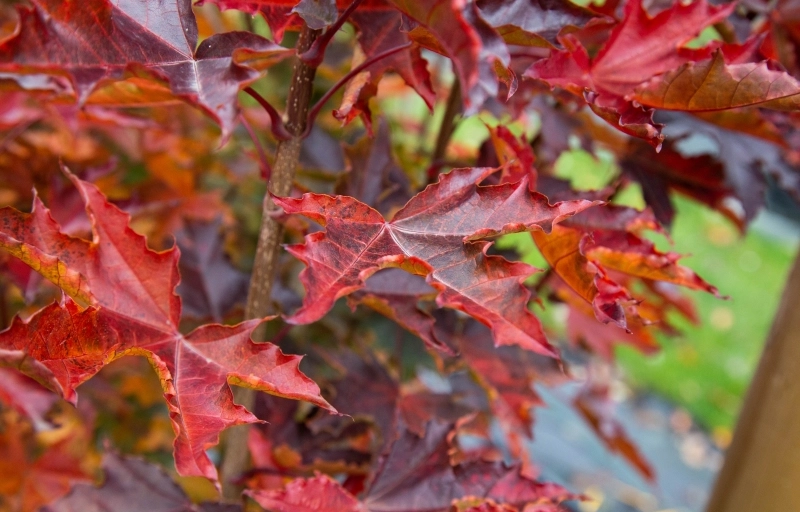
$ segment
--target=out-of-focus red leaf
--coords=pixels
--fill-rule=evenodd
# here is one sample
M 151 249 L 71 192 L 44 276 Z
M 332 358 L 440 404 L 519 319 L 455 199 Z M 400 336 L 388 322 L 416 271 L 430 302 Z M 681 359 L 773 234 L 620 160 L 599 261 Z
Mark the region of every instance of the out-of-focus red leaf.
M 448 437 L 453 427 L 450 423 L 430 422 L 423 438 L 404 430 L 381 460 L 373 480 L 358 503 L 353 503 L 353 496 L 332 481 L 319 478 L 302 480 L 283 491 L 249 491 L 249 495 L 263 506 L 279 510 L 288 510 L 293 504 L 306 504 L 308 511 L 327 511 L 324 499 L 312 503 L 305 494 L 318 495 L 314 492 L 321 492 L 351 508 L 345 510 L 363 512 L 446 512 L 454 500 L 472 496 L 492 499 L 496 502 L 520 506 L 530 503 L 556 503 L 575 498 L 558 485 L 535 482 L 521 475 L 518 469 L 506 467 L 501 463 L 474 461 L 453 466 L 450 462 Z
M 542 401 L 533 388 L 533 384 L 537 382 L 556 383 L 566 379 L 558 363 L 552 359 L 511 346 L 505 347 L 494 347 L 490 340 L 490 334 L 486 328 L 474 322 L 469 322 L 461 339 L 460 348 L 467 363 L 480 377 L 483 383 L 490 388 L 492 400 L 503 400 L 522 424 L 524 429 L 529 431 L 532 426 L 532 407 L 542 405 Z
M 601 386 L 594 386 L 586 388 L 576 396 L 573 403 L 576 408 L 603 442 L 612 452 L 617 453 L 628 461 L 646 478 L 652 482 L 655 478 L 655 474 L 651 466 L 643 457 L 637 448 L 630 440 L 621 425 L 613 418 L 611 406 L 608 395 L 608 388 Z
M 336 299 L 363 288 L 366 278 L 382 267 L 400 267 L 413 273 L 427 276 L 428 283 L 439 291 L 437 304 L 462 310 L 491 327 L 498 345 L 516 344 L 546 354 L 556 354 L 544 336 L 538 321 L 527 309 L 529 293 L 520 282 L 532 272 L 531 266 L 484 254 L 489 245 L 481 239 L 505 233 L 536 230 L 550 231 L 552 225 L 593 205 L 590 201 L 561 202 L 551 206 L 541 194 L 529 191 L 526 178 L 515 184 L 484 186 L 476 185 L 494 171 L 490 169 L 473 168 L 454 170 L 416 196 L 387 223 L 378 212 L 350 197 L 307 194 L 300 199 L 274 198 L 287 213 L 299 213 L 325 226 L 327 231 L 308 235 L 306 245 L 291 246 L 289 250 L 309 267 L 300 275 L 307 292 L 303 307 L 288 320 L 295 323 L 308 323 L 321 318 L 333 305 Z
M 348 171 L 342 178 L 336 189 L 338 194 L 351 196 L 387 215 L 407 202 L 412 195 L 408 178 L 397 163 L 393 155 L 389 127 L 385 120 L 380 119 L 373 137 L 364 137 L 353 145 L 345 146 L 344 150 L 347 158 Z
M 155 3 L 138 0 L 113 3 L 103 0 L 93 0 L 80 5 L 52 0 L 36 0 L 32 9 L 20 8 L 20 28 L 16 35 L 0 44 L 0 69 L 12 73 L 40 73 L 70 76 L 77 96 L 82 103 L 102 80 L 123 78 L 125 72 L 141 68 L 166 81 L 173 93 L 199 106 L 220 123 L 226 139 L 235 124 L 237 113 L 237 95 L 240 89 L 259 77 L 259 72 L 252 67 L 253 61 L 262 58 L 268 59 L 288 55 L 290 51 L 254 34 L 243 32 L 231 32 L 215 35 L 207 39 L 197 48 L 197 27 L 190 0 L 176 0 Z
M 365 60 L 408 43 L 409 38 L 404 26 L 402 14 L 388 4 L 384 5 L 362 6 L 352 14 L 351 19 L 358 29 L 359 33 L 358 40 Z M 426 62 L 422 55 L 418 46 L 413 46 L 407 49 L 380 60 L 365 70 L 369 75 L 369 81 L 375 90 L 380 77 L 388 70 L 393 70 L 401 76 L 405 82 L 415 90 L 431 110 L 436 100 Z M 361 100 L 367 102 L 370 96 Z
M 480 10 L 482 16 L 501 36 L 509 45 L 530 46 L 558 46 L 557 36 L 563 30 L 574 30 L 585 25 L 597 17 L 595 13 L 566 1 L 540 0 L 515 0 L 511 1 L 493 0 L 478 0 L 476 3 Z
M 454 69 L 461 85 L 465 113 L 470 114 L 477 112 L 486 100 L 497 95 L 498 83 L 495 64 L 507 68 L 510 63 L 510 57 L 505 43 L 491 26 L 484 21 L 475 5 L 444 0 L 425 1 L 421 0 L 389 0 L 403 13 L 420 24 L 409 32 L 409 37 L 420 45 L 449 57 L 453 62 Z
M 352 423 L 352 418 L 365 419 L 375 423 L 378 427 L 384 443 L 390 442 L 395 437 L 395 414 L 399 393 L 399 385 L 395 378 L 388 372 L 385 366 L 372 355 L 360 356 L 350 351 L 340 351 L 325 358 L 327 362 L 340 370 L 342 376 L 329 382 L 333 389 L 331 404 L 342 413 L 352 417 L 346 418 L 330 415 L 321 416 L 310 421 L 309 426 L 312 430 L 318 432 L 324 429 L 329 429 L 334 422 Z
M 500 183 L 513 183 L 520 180 L 524 177 L 528 177 L 529 187 L 533 190 L 537 190 L 537 172 L 534 166 L 535 158 L 532 148 L 524 138 L 514 136 L 509 129 L 501 124 L 494 128 L 490 128 L 490 138 L 500 164 L 503 168 L 500 178 Z
M 183 313 L 198 318 L 207 318 L 220 323 L 235 304 L 246 302 L 249 281 L 249 277 L 231 265 L 224 252 L 222 236 L 220 232 L 221 218 L 211 223 L 188 222 L 185 229 L 177 234 L 176 240 L 181 252 L 179 267 L 181 279 L 176 292 L 182 297 Z
M 264 508 L 277 512 L 368 512 L 361 503 L 338 483 L 327 476 L 318 473 L 315 477 L 306 479 L 295 479 L 288 483 L 284 489 L 271 491 L 256 491 L 250 495 Z
M 125 457 L 110 453 L 105 455 L 103 461 L 104 479 L 100 488 L 90 484 L 79 484 L 74 486 L 68 495 L 53 503 L 42 508 L 42 512 L 84 512 L 96 510 L 111 510 L 119 512 L 138 512 L 144 510 L 152 512 L 169 512 L 179 510 L 195 512 L 235 512 L 241 510 L 241 505 L 213 503 L 194 505 L 183 491 L 160 467 L 135 458 Z
M 6 368 L 0 368 L 0 402 L 15 409 L 22 415 L 29 419 L 37 430 L 45 429 L 49 424 L 45 416 L 59 399 L 58 395 L 46 389 L 32 379 L 13 370 Z
M 6 410 L 0 417 L 0 476 L 0 509 L 24 512 L 33 512 L 66 494 L 73 483 L 91 480 L 96 466 L 96 457 L 91 447 L 90 430 L 79 418 L 75 409 L 67 408 L 54 420 L 55 428 L 47 432 L 36 433 L 27 422 Z
M 160 377 L 176 435 L 175 460 L 179 473 L 216 479 L 216 470 L 204 451 L 217 442 L 219 432 L 228 426 L 257 421 L 245 408 L 234 404 L 229 382 L 290 398 L 307 399 L 325 408 L 331 408 L 319 394 L 319 387 L 298 370 L 299 356 L 285 356 L 274 344 L 253 344 L 249 335 L 260 321 L 249 321 L 236 326 L 206 325 L 184 337 L 177 329 L 180 315 L 180 300 L 174 291 L 178 281 L 177 267 L 179 251 L 175 249 L 158 253 L 148 250 L 144 239 L 128 226 L 129 216 L 110 204 L 95 186 L 71 177 L 85 201 L 92 224 L 94 240 L 90 242 L 63 234 L 44 206 L 39 202 L 32 213 L 24 214 L 10 208 L 0 209 L 0 245 L 18 253 L 21 260 L 36 268 L 47 262 L 46 268 L 61 269 L 71 278 L 63 281 L 65 292 L 93 306 L 82 310 L 71 298 L 44 308 L 26 321 L 16 318 L 10 328 L 0 334 L 0 348 L 10 351 L 21 351 L 36 364 L 36 372 L 21 371 L 41 382 L 42 372 L 57 384 L 42 382 L 72 401 L 76 399 L 75 388 L 113 360 L 126 355 L 142 355 L 147 357 Z M 60 286 L 59 274 L 51 272 L 45 276 Z M 217 398 L 209 400 L 207 393 L 215 393 Z

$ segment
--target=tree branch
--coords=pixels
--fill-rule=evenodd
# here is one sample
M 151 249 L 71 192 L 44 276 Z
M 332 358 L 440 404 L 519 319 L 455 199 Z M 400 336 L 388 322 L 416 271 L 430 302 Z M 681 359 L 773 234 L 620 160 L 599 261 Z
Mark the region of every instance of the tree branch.
M 279 142 L 268 188 L 270 193 L 284 197 L 290 193 L 299 160 L 316 70 L 298 58 L 294 65 L 292 80 L 288 95 L 286 128 L 291 138 Z M 278 258 L 278 250 L 283 234 L 283 227 L 272 215 L 277 209 L 268 192 L 263 200 L 262 221 L 245 312 L 245 319 L 263 318 L 271 312 L 271 290 Z M 238 500 L 242 488 L 232 482 L 247 470 L 249 455 L 247 444 L 248 426 L 240 426 L 227 430 L 224 456 L 221 466 L 221 478 L 224 498 Z M 311 46 L 321 32 L 304 26 L 296 46 L 297 53 L 301 54 Z M 237 387 L 234 392 L 236 402 L 252 410 L 255 403 L 256 392 L 252 389 Z M 257 342 L 263 337 L 263 329 L 257 329 L 253 336 Z
M 440 167 L 445 156 L 447 147 L 455 128 L 455 119 L 461 110 L 461 93 L 459 80 L 455 80 L 449 94 L 444 115 L 438 134 L 434 150 L 432 154 L 428 174 L 429 181 L 434 181 Z

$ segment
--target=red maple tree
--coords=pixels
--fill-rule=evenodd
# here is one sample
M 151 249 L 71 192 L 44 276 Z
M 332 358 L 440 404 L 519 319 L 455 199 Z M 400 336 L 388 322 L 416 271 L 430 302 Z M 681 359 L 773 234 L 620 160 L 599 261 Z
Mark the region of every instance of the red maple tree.
M 33 0 L 0 7 L 0 244 L 2 255 L 0 358 L 0 505 L 12 510 L 237 510 L 258 505 L 274 511 L 558 511 L 580 495 L 537 478 L 538 468 L 528 453 L 535 407 L 543 405 L 534 387 L 570 380 L 567 352 L 610 361 L 619 342 L 654 352 L 654 332 L 674 333 L 667 315 L 696 316 L 683 288 L 718 294 L 717 289 L 652 242 L 648 233 L 667 233 L 675 215 L 671 197 L 680 193 L 721 212 L 743 230 L 763 205 L 767 184 L 800 191 L 798 127 L 800 24 L 793 2 L 724 4 L 608 0 L 582 7 L 563 0 L 209 0 L 193 5 L 191 0 Z M 605 444 L 652 481 L 653 469 L 607 410 L 608 382 L 588 380 L 573 404 Z M 556 159 L 575 146 L 612 155 L 616 172 L 599 190 L 579 190 L 556 174 Z M 498 236 L 527 232 L 548 264 L 540 271 L 493 247 Z M 177 475 L 203 477 L 223 492 L 222 502 L 187 495 L 160 466 L 133 456 L 173 461 Z M 567 312 L 567 340 L 555 339 L 536 314 L 541 303 Z M 464 143 L 452 138 L 457 125 L 479 115 L 489 136 Z M 718 152 L 686 154 L 679 143 L 699 133 L 718 144 Z M 645 208 L 622 205 L 620 193 L 638 188 Z M 436 373 L 445 391 L 427 386 L 416 369 Z M 141 355 L 157 373 L 160 390 L 144 375 L 140 359 Z

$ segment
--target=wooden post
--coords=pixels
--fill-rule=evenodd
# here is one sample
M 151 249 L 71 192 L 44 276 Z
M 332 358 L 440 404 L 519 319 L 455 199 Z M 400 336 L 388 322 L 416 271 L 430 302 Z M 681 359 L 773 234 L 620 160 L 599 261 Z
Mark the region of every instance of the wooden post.
M 749 389 L 731 443 L 707 508 L 707 512 L 779 512 L 800 511 L 800 254 L 795 260 L 757 370 Z

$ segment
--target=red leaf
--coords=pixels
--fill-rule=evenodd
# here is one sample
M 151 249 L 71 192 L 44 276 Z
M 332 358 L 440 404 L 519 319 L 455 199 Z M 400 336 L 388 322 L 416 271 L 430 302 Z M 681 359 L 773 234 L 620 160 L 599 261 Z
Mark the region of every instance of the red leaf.
M 295 479 L 288 483 L 284 489 L 271 491 L 258 491 L 250 494 L 262 507 L 275 512 L 367 512 L 363 506 L 356 498 L 328 476 L 317 473 L 316 477 L 305 479 Z
M 623 19 L 612 31 L 608 39 L 595 57 L 591 59 L 586 50 L 576 38 L 569 36 L 561 37 L 566 49 L 553 51 L 549 57 L 533 64 L 526 72 L 526 76 L 542 79 L 552 86 L 559 86 L 581 97 L 589 90 L 587 102 L 597 114 L 614 126 L 629 134 L 648 139 L 655 145 L 660 144 L 660 128 L 652 123 L 651 113 L 629 103 L 636 87 L 655 76 L 672 70 L 697 57 L 702 57 L 702 53 L 696 54 L 683 50 L 682 46 L 700 33 L 704 28 L 725 18 L 733 10 L 734 4 L 716 7 L 707 4 L 705 0 L 686 4 L 680 2 L 650 18 L 640 0 L 631 0 L 625 4 Z
M 249 276 L 235 268 L 226 257 L 223 248 L 223 239 L 220 232 L 221 218 L 211 223 L 187 222 L 185 229 L 176 235 L 176 240 L 181 252 L 179 266 L 181 281 L 177 289 L 182 299 L 184 314 L 202 318 L 208 318 L 221 323 L 226 314 L 238 303 L 246 301 Z
M 651 481 L 655 481 L 655 475 L 651 466 L 642 456 L 630 440 L 622 427 L 609 413 L 608 390 L 599 386 L 584 389 L 574 400 L 574 405 L 605 445 L 614 453 L 618 453 L 639 470 L 644 477 Z
M 465 113 L 469 114 L 477 112 L 486 100 L 497 95 L 498 87 L 495 64 L 507 68 L 511 60 L 505 43 L 489 24 L 481 18 L 476 6 L 448 0 L 427 1 L 423 0 L 390 0 L 401 12 L 420 24 L 409 33 L 410 38 L 421 45 L 449 57 L 453 62 L 454 69 L 461 85 Z
M 498 345 L 515 344 L 550 355 L 556 354 L 545 338 L 538 320 L 527 309 L 529 293 L 520 282 L 532 272 L 531 266 L 484 254 L 489 245 L 482 238 L 513 232 L 536 230 L 549 231 L 553 224 L 593 205 L 590 201 L 563 202 L 550 206 L 543 195 L 528 190 L 526 178 L 519 183 L 484 187 L 475 185 L 494 171 L 490 169 L 474 168 L 455 170 L 416 196 L 387 223 L 378 212 L 350 197 L 307 194 L 300 199 L 274 198 L 287 213 L 299 213 L 326 226 L 326 231 L 309 235 L 306 245 L 289 247 L 289 251 L 308 265 L 301 277 L 307 291 L 303 306 L 289 320 L 294 323 L 309 323 L 321 318 L 332 306 L 336 299 L 363 288 L 366 278 L 382 267 L 401 267 L 414 273 L 427 276 L 428 283 L 439 290 L 437 304 L 462 310 L 491 327 Z
M 558 46 L 557 37 L 562 30 L 575 29 L 585 25 L 598 16 L 589 10 L 579 7 L 567 1 L 549 0 L 477 0 L 476 4 L 479 8 L 482 16 L 501 36 L 509 45 L 534 46 Z
M 336 483 L 324 477 L 293 480 L 283 491 L 269 490 L 249 491 L 248 494 L 264 507 L 279 511 L 298 510 L 295 506 L 305 506 L 304 512 L 328 512 L 328 499 L 342 506 L 344 511 L 363 512 L 446 512 L 453 501 L 469 496 L 485 497 L 500 503 L 523 505 L 527 503 L 557 503 L 574 497 L 555 484 L 543 484 L 523 477 L 516 468 L 507 468 L 501 463 L 476 461 L 454 466 L 450 465 L 448 436 L 453 424 L 430 422 L 423 438 L 405 430 L 382 459 L 373 480 L 360 502 Z M 326 499 L 311 499 L 324 495 Z
M 74 486 L 68 495 L 50 505 L 43 507 L 41 512 L 82 512 L 94 510 L 112 510 L 116 512 L 138 512 L 144 510 L 151 512 L 169 512 L 179 510 L 203 512 L 236 512 L 242 510 L 239 505 L 213 503 L 194 505 L 179 486 L 173 482 L 161 467 L 135 458 L 126 458 L 113 454 L 106 454 L 103 459 L 104 479 L 102 486 L 96 487 L 90 484 L 81 484 Z
M 216 479 L 216 470 L 204 451 L 217 442 L 220 430 L 232 425 L 257 421 L 255 417 L 240 406 L 234 404 L 228 382 L 291 398 L 308 400 L 324 408 L 331 408 L 319 394 L 319 388 L 298 370 L 299 356 L 285 356 L 274 344 L 254 344 L 248 337 L 260 320 L 251 321 L 234 326 L 206 325 L 184 337 L 177 329 L 180 313 L 180 300 L 174 292 L 178 279 L 178 249 L 157 253 L 146 248 L 145 240 L 130 229 L 128 215 L 108 203 L 96 187 L 72 177 L 86 204 L 93 228 L 94 242 L 63 235 L 42 204 L 38 202 L 30 215 L 8 208 L 0 210 L 0 246 L 15 249 L 24 261 L 35 268 L 43 260 L 58 268 L 64 268 L 81 279 L 66 282 L 64 291 L 85 299 L 95 306 L 82 310 L 70 299 L 48 306 L 25 322 L 17 318 L 9 329 L 0 334 L 0 349 L 24 351 L 39 367 L 44 366 L 58 383 L 49 387 L 75 401 L 75 387 L 91 377 L 106 364 L 125 355 L 145 355 L 160 376 L 176 435 L 175 448 L 176 465 L 180 473 Z M 26 373 L 33 377 L 41 377 L 41 371 Z M 209 400 L 208 393 L 216 394 L 216 399 Z
M 419 308 L 418 302 L 427 296 L 431 298 L 436 295 L 436 290 L 430 286 L 419 276 L 412 275 L 399 269 L 385 269 L 371 276 L 367 280 L 363 289 L 354 293 L 349 297 L 351 305 L 362 304 L 366 305 L 390 318 L 423 340 L 427 346 L 444 354 L 455 355 L 454 351 L 446 342 L 441 333 L 437 333 L 434 318 L 427 312 Z
M 231 32 L 215 35 L 207 39 L 197 48 L 197 27 L 190 0 L 174 0 L 155 3 L 139 0 L 112 3 L 107 0 L 92 0 L 79 4 L 54 0 L 35 0 L 33 9 L 20 8 L 20 25 L 18 34 L 0 44 L 0 70 L 13 73 L 41 73 L 70 76 L 81 104 L 101 81 L 122 78 L 125 72 L 141 68 L 167 81 L 172 92 L 199 106 L 220 123 L 225 140 L 235 124 L 237 115 L 237 95 L 240 89 L 261 75 L 244 60 L 271 55 L 288 55 L 290 51 L 254 34 L 242 32 Z
M 635 99 L 641 104 L 657 108 L 687 111 L 705 111 L 722 110 L 753 105 L 782 110 L 797 110 L 800 106 L 800 82 L 785 71 L 770 69 L 768 61 L 756 63 L 727 63 L 722 51 L 717 50 L 712 58 L 698 62 L 687 63 L 674 70 L 654 78 L 636 88 Z

